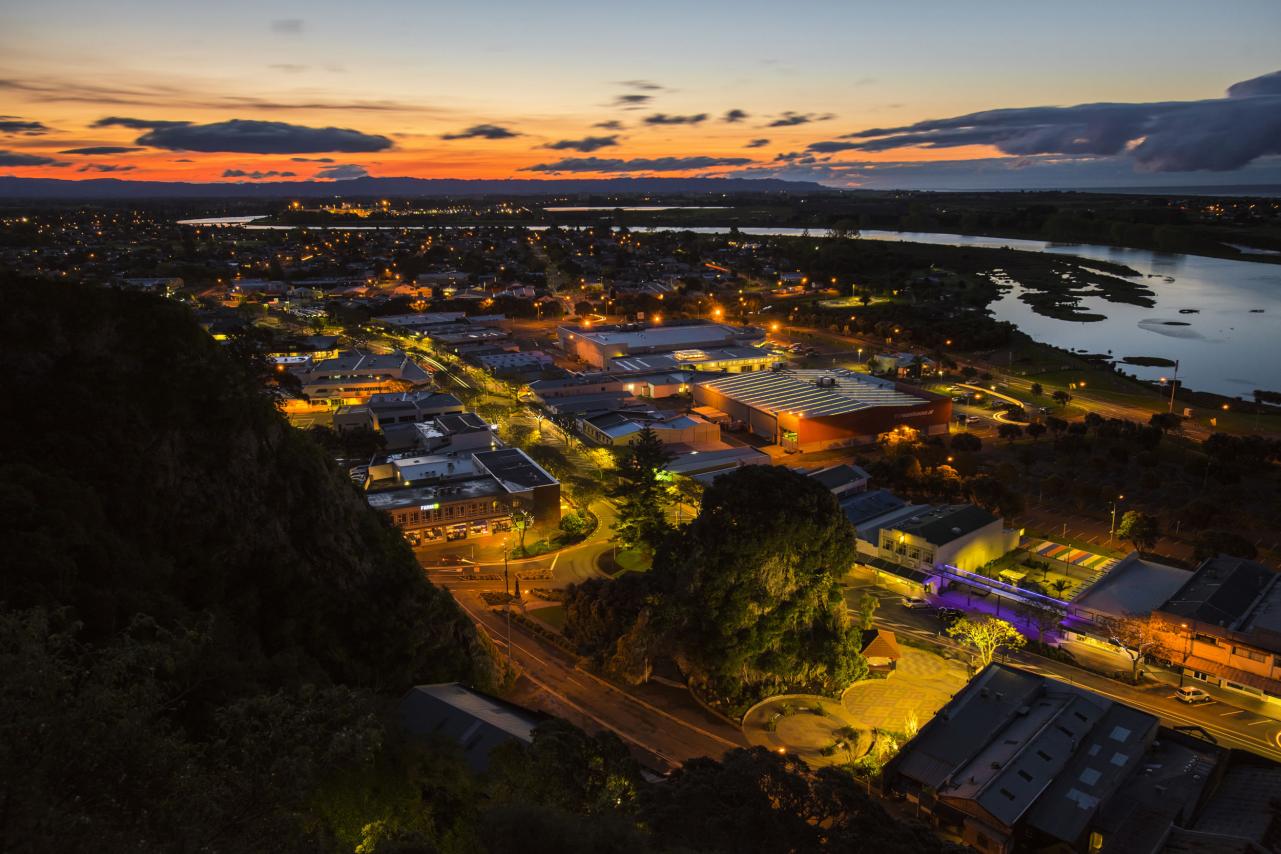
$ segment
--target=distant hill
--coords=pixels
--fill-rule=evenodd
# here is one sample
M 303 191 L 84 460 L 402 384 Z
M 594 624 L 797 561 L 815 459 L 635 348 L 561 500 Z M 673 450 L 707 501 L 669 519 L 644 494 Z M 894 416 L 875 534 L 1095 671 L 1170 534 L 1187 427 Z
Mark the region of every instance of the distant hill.
M 432 197 L 540 195 L 602 193 L 701 193 L 714 194 L 771 192 L 805 194 L 839 192 L 814 182 L 802 182 L 771 179 L 681 178 L 547 179 L 502 179 L 498 180 L 424 179 L 407 177 L 363 178 L 334 182 L 299 181 L 248 183 L 215 182 L 199 183 L 109 179 L 71 180 L 0 176 L 0 198 L 44 200 L 190 198 L 263 198 L 374 197 Z

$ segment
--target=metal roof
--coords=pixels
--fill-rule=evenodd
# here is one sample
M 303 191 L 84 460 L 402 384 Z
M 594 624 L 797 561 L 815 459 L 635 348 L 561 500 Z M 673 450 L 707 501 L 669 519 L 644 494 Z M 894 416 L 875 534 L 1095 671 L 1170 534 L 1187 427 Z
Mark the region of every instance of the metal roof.
M 905 407 L 927 403 L 927 399 L 896 390 L 894 384 L 842 369 L 826 370 L 783 370 L 736 374 L 709 380 L 703 384 L 743 404 L 772 413 L 792 413 L 805 417 L 819 417 L 857 412 L 880 407 Z

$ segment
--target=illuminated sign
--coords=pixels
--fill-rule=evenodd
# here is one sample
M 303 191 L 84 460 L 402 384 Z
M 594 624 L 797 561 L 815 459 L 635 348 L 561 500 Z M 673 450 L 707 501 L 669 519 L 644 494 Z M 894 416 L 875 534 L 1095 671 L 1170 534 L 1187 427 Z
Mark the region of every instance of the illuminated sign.
M 439 503 L 433 503 L 431 504 L 420 505 L 420 511 L 429 511 L 437 509 L 439 507 Z

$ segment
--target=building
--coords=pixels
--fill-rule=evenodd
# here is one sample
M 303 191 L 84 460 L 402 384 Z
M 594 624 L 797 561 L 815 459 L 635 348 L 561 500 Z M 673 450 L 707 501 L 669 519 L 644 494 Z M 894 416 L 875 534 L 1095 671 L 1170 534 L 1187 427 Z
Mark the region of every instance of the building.
M 765 339 L 763 330 L 750 327 L 739 327 L 710 323 L 692 323 L 684 325 L 661 326 L 619 325 L 591 327 L 561 326 L 557 332 L 562 351 L 598 369 L 609 369 L 612 360 L 636 355 L 673 353 L 677 351 L 715 350 L 747 346 Z
M 1281 703 L 1281 582 L 1281 574 L 1261 564 L 1240 558 L 1221 556 L 1204 561 L 1182 586 L 1151 615 L 1163 644 L 1161 657 L 1182 668 L 1187 676 L 1258 698 Z
M 519 508 L 531 514 L 536 525 L 554 526 L 560 519 L 560 483 L 517 447 L 448 454 L 393 455 L 369 466 L 366 483 L 367 500 L 371 507 L 382 512 L 413 541 L 427 542 L 485 536 L 510 530 L 512 513 Z
M 652 429 L 665 445 L 679 444 L 695 448 L 722 448 L 720 427 L 696 415 L 622 410 L 581 417 L 577 422 L 579 432 L 589 440 L 604 446 L 623 447 L 628 445 L 646 428 Z
M 757 435 L 790 449 L 811 450 L 874 443 L 882 436 L 897 431 L 913 431 L 925 435 L 947 434 L 952 402 L 946 398 L 890 381 L 841 369 L 825 370 L 783 370 L 779 369 L 717 377 L 695 384 L 691 389 L 695 403 L 723 411 Z
M 1157 717 L 1079 687 L 995 663 L 984 669 L 926 724 L 884 768 L 883 785 L 890 792 L 918 805 L 921 817 L 958 836 L 978 851 L 1000 854 L 1020 850 L 1133 853 L 1159 851 L 1174 827 L 1190 827 L 1226 765 L 1226 750 L 1161 727 Z
M 524 708 L 455 683 L 440 683 L 413 687 L 402 699 L 399 706 L 400 723 L 405 732 L 416 738 L 443 738 L 458 745 L 471 771 L 482 773 L 488 769 L 491 754 L 496 748 L 509 743 L 531 744 L 535 727 L 549 719 L 545 714 Z
M 860 467 L 852 464 L 838 464 L 815 470 L 806 470 L 802 469 L 798 471 L 814 480 L 830 491 L 839 500 L 865 492 L 871 479 L 869 473 Z
M 730 347 L 715 349 L 686 348 L 666 353 L 625 356 L 611 359 L 608 368 L 611 372 L 621 374 L 648 373 L 659 373 L 675 371 L 698 371 L 724 373 L 739 373 L 763 370 L 778 362 L 778 358 L 768 351 L 755 347 Z
M 1007 554 L 1019 545 L 1019 535 L 1016 530 L 1006 529 L 1001 518 L 975 505 L 958 504 L 954 505 L 932 505 L 916 508 L 913 513 L 883 524 L 878 529 L 878 556 L 884 561 L 924 571 L 947 567 L 973 572 L 982 566 Z
M 385 432 L 394 426 L 420 423 L 448 413 L 461 413 L 465 410 L 458 398 L 449 394 L 426 390 L 410 392 L 393 392 L 374 394 L 364 404 L 339 407 L 334 416 L 335 429 L 347 429 L 366 427 Z
M 862 631 L 861 646 L 860 651 L 869 668 L 875 671 L 886 672 L 894 670 L 902 654 L 897 642 L 895 634 L 887 629 L 874 629 Z
M 316 361 L 298 374 L 302 393 L 308 397 L 312 407 L 325 406 L 335 409 L 343 405 L 361 404 L 377 393 L 401 392 L 432 383 L 432 376 L 405 353 L 375 354 L 352 352 L 333 358 Z

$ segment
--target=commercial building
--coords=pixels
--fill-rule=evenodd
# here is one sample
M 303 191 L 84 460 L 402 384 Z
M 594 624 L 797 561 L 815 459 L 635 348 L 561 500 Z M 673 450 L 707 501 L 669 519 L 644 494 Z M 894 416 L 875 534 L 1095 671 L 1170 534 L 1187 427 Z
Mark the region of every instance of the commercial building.
M 927 723 L 884 768 L 884 786 L 890 792 L 918 805 L 920 817 L 962 838 L 967 845 L 990 854 L 1039 850 L 1134 853 L 1159 851 L 1174 827 L 1191 828 L 1227 765 L 1227 751 L 1200 740 L 1161 728 L 1157 717 L 1081 688 L 995 663 L 982 671 Z
M 430 374 L 404 353 L 376 354 L 352 352 L 313 363 L 298 374 L 302 391 L 309 399 L 312 407 L 325 406 L 335 409 L 340 406 L 363 403 L 375 394 L 397 391 L 401 392 L 429 384 L 432 379 Z
M 339 407 L 334 416 L 335 429 L 348 429 L 364 427 L 386 432 L 394 426 L 420 423 L 444 414 L 464 412 L 464 406 L 454 395 L 427 390 L 410 392 L 394 392 L 373 394 L 364 404 Z
M 739 373 L 763 370 L 778 362 L 778 358 L 768 351 L 755 347 L 730 347 L 715 349 L 686 348 L 670 352 L 641 355 L 630 355 L 611 359 L 608 366 L 611 372 L 622 374 L 658 373 L 676 371 L 696 371 L 726 373 Z
M 664 444 L 678 444 L 695 448 L 723 448 L 719 426 L 696 415 L 675 413 L 639 412 L 622 410 L 587 416 L 577 420 L 578 431 L 591 441 L 604 446 L 621 447 L 629 445 L 641 431 L 647 428 L 652 429 Z
M 690 388 L 696 403 L 721 410 L 759 436 L 787 448 L 814 450 L 876 442 L 883 434 L 910 430 L 923 435 L 946 434 L 951 413 L 951 400 L 912 387 L 841 369 L 825 370 L 787 370 L 782 369 L 717 377 L 700 382 Z
M 1163 642 L 1161 657 L 1184 669 L 1186 676 L 1281 704 L 1281 574 L 1261 564 L 1240 558 L 1222 556 L 1206 560 L 1165 603 L 1152 613 L 1152 622 Z
M 558 329 L 558 336 L 562 350 L 582 361 L 599 369 L 609 369 L 612 360 L 638 355 L 672 353 L 677 351 L 714 350 L 747 346 L 765 339 L 765 332 L 757 328 L 708 323 L 694 323 L 683 325 L 662 326 L 624 325 L 599 326 L 595 327 L 563 326 Z
M 910 568 L 929 571 L 937 567 L 950 567 L 970 572 L 1008 553 L 1018 546 L 1019 535 L 1016 530 L 1005 528 L 1001 518 L 974 504 L 932 505 L 916 508 L 916 512 L 881 525 L 878 529 L 878 556 L 886 561 Z
M 482 536 L 510 530 L 512 513 L 518 509 L 529 512 L 537 525 L 555 525 L 560 519 L 560 483 L 518 448 L 498 449 L 448 454 L 393 455 L 369 467 L 366 484 L 368 504 L 388 516 L 412 540 L 428 542 Z

